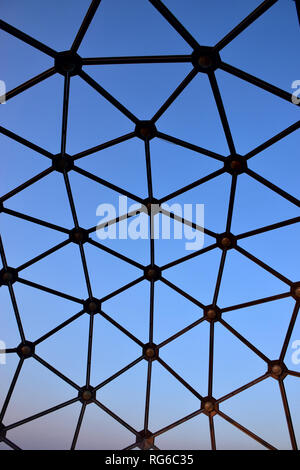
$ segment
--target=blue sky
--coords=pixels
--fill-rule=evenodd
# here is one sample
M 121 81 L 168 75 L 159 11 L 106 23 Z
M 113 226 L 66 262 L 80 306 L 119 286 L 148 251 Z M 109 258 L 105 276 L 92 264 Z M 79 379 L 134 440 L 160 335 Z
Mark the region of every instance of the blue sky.
M 103 0 L 77 53 L 83 57 L 174 54 L 191 54 L 192 49 L 147 0 Z M 300 78 L 296 56 L 299 37 L 299 27 L 293 0 L 280 0 L 220 52 L 222 60 L 291 93 L 292 82 Z M 244 155 L 298 120 L 299 108 L 219 69 L 216 75 L 237 152 Z M 190 63 L 167 64 L 87 65 L 82 68 L 140 119 L 150 119 L 193 67 Z M 1 106 L 1 125 L 54 154 L 60 151 L 63 87 L 63 76 L 56 74 Z M 229 151 L 207 75 L 199 73 L 157 122 L 157 130 L 226 156 Z M 133 131 L 135 125 L 77 76 L 71 79 L 66 152 L 71 155 Z M 90 2 L 65 0 L 47 2 L 12 0 L 1 7 L 1 18 L 57 51 L 69 50 Z M 279 448 L 291 448 L 278 385 L 273 378 L 268 379 L 222 404 L 223 411 Z M 196 1 L 165 0 L 165 4 L 184 25 L 201 45 L 213 46 L 246 16 L 260 4 L 258 0 Z M 160 198 L 222 167 L 222 162 L 154 137 L 150 144 L 154 197 Z M 291 297 L 224 313 L 223 318 L 272 360 L 278 358 L 295 302 Z M 146 167 L 143 141 L 135 137 L 127 141 L 78 160 L 78 166 L 142 198 L 147 197 Z M 243 173 L 238 179 L 231 231 L 236 235 L 299 215 L 298 207 Z M 74 397 L 74 390 L 31 358 L 25 362 L 4 420 L 6 425 Z M 218 302 L 221 308 L 289 291 L 288 286 L 236 251 L 230 250 L 227 255 Z M 215 335 L 214 396 L 220 397 L 266 372 L 266 364 L 218 323 Z M 54 172 L 5 202 L 5 207 L 72 229 L 73 223 L 62 174 Z M 80 310 L 80 305 L 16 282 L 14 288 L 27 340 L 33 341 Z M 209 324 L 204 322 L 162 349 L 160 356 L 204 397 L 207 393 Z M 87 314 L 36 347 L 40 356 L 80 385 L 84 384 L 89 318 Z M 88 298 L 78 247 L 70 244 L 23 271 L 22 277 L 79 298 Z M 65 239 L 65 234 L 1 213 L 1 232 L 8 264 L 17 267 Z M 141 355 L 140 347 L 99 315 L 95 319 L 93 358 L 91 384 L 96 385 Z M 9 438 L 23 448 L 69 448 L 80 410 L 79 402 L 62 410 L 9 431 Z M 153 375 L 149 428 L 153 432 L 199 408 L 199 401 L 155 361 Z M 249 160 L 250 168 L 297 198 L 299 193 L 299 129 Z M 139 431 L 143 426 L 147 363 L 143 361 L 98 392 L 97 398 Z M 300 235 L 298 224 L 240 240 L 240 245 L 292 281 L 299 281 L 299 258 L 294 250 Z M 54 59 L 0 30 L 1 76 L 9 90 L 53 66 Z M 164 277 L 206 305 L 212 301 L 221 255 L 218 248 L 164 271 Z M 202 310 L 159 281 L 155 284 L 154 325 L 154 342 L 159 343 L 202 316 Z M 47 158 L 1 134 L 1 196 L 50 166 Z M 104 303 L 103 310 L 143 341 L 147 342 L 149 313 L 149 281 L 144 281 Z M 90 245 L 84 245 L 94 295 L 100 298 L 142 275 L 140 270 Z M 169 201 L 180 203 L 205 204 L 205 228 L 221 234 L 225 230 L 231 179 L 226 173 Z M 133 435 L 92 403 L 87 409 L 77 448 L 121 448 L 133 443 Z M 98 224 L 96 209 L 100 203 L 117 204 L 119 194 L 73 171 L 69 175 L 80 226 L 88 229 Z M 155 439 L 161 449 L 210 448 L 208 418 L 201 415 Z M 217 448 L 263 448 L 220 418 L 215 417 Z M 8 291 L 5 286 L 0 289 L 2 339 L 8 347 L 15 347 L 20 341 Z M 149 264 L 149 240 L 104 240 L 104 244 L 144 265 Z M 156 265 L 162 266 L 187 254 L 183 240 L 156 240 Z M 285 381 L 296 435 L 300 440 L 299 397 L 299 378 L 290 376 Z M 12 353 L 0 368 L 3 401 L 18 360 Z M 292 342 L 300 338 L 300 324 L 297 320 L 286 355 L 286 366 L 300 372 L 299 366 L 291 362 Z M 212 243 L 212 238 L 206 235 L 204 247 Z

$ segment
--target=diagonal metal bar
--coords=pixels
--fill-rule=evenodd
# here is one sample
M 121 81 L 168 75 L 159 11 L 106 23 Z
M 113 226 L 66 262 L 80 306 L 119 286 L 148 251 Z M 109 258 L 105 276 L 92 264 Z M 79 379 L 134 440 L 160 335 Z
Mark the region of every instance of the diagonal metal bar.
M 265 81 L 231 65 L 221 61 L 220 68 L 230 74 L 235 76 L 264 90 L 287 101 L 292 104 L 292 94 L 285 91 Z
M 32 357 L 38 362 L 41 364 L 60 378 L 74 388 L 79 391 L 80 389 L 80 387 L 70 379 L 55 368 L 50 364 L 43 359 L 35 353 Z
M 64 293 L 50 288 L 26 279 L 18 277 L 18 282 L 43 291 L 47 292 L 47 293 L 55 295 L 77 303 L 83 304 L 83 300 L 73 296 Z
M 300 26 L 300 0 L 295 0 L 296 9 L 299 23 Z
M 78 397 L 75 398 L 71 399 L 41 412 L 24 419 L 6 426 L 7 431 L 8 430 L 13 429 L 17 427 L 22 425 L 51 413 L 70 405 L 78 401 Z
M 290 225 L 296 223 L 300 222 L 300 217 L 293 217 L 295 218 L 288 219 L 281 222 L 276 223 L 253 230 L 246 232 L 236 236 L 237 240 L 245 238 L 259 234 L 272 230 Z
M 80 46 L 81 43 L 93 18 L 100 4 L 101 0 L 92 0 L 88 10 L 82 22 L 78 32 L 70 49 L 74 52 L 76 52 Z
M 128 191 L 117 186 L 83 169 L 79 167 L 75 166 L 74 169 L 76 172 L 107 187 L 117 192 L 126 196 L 131 199 L 140 203 L 143 204 L 143 199 L 133 194 Z
M 109 102 L 135 124 L 138 122 L 138 119 L 124 106 L 108 92 L 106 90 L 84 71 L 80 71 L 79 76 Z
M 4 196 L 0 197 L 0 202 L 2 202 L 2 203 L 17 194 L 43 178 L 48 175 L 53 171 L 52 167 L 49 167 L 49 168 L 41 172 L 28 180 L 24 183 L 7 193 Z
M 245 157 L 247 160 L 253 157 L 259 153 L 263 151 L 275 143 L 276 143 L 293 132 L 300 128 L 300 120 L 295 123 L 279 133 L 274 136 L 245 155 Z
M 300 377 L 300 372 L 289 370 L 288 369 L 288 374 L 296 377 Z
M 64 79 L 64 83 L 63 104 L 62 124 L 61 139 L 61 155 L 64 156 L 66 152 L 67 127 L 68 115 L 70 87 L 70 76 L 71 75 L 67 74 Z
M 192 183 L 181 188 L 160 199 L 160 204 L 161 204 L 182 194 L 209 181 L 219 176 L 225 172 L 226 171 L 222 168 L 221 168 L 208 175 L 205 176 L 197 180 Z
M 7 394 L 2 407 L 0 415 L 0 422 L 2 423 L 4 417 L 8 406 L 10 402 L 14 389 L 18 379 L 20 373 L 24 362 L 25 361 L 22 357 L 19 361 L 17 366 L 13 377 Z
M 87 290 L 88 292 L 89 298 L 93 297 L 92 289 L 90 279 L 85 253 L 84 248 L 82 242 L 80 242 L 79 247 L 82 264 L 83 269 L 86 283 Z
M 294 307 L 294 309 L 292 315 L 287 331 L 282 348 L 280 355 L 280 360 L 283 361 L 285 357 L 287 350 L 291 337 L 297 318 L 300 307 L 300 306 L 299 302 L 297 302 Z
M 92 154 L 110 147 L 126 141 L 134 137 L 136 133 L 132 132 L 106 142 L 93 147 L 79 153 L 76 154 L 71 158 L 75 161 L 84 157 Z
M 193 68 L 189 73 L 178 86 L 165 102 L 159 109 L 155 114 L 152 119 L 152 122 L 156 122 L 171 105 L 175 100 L 191 82 L 195 77 L 197 74 L 197 70 Z
M 102 403 L 95 399 L 94 402 L 95 404 L 108 414 L 123 426 L 137 436 L 138 434 L 138 432 L 131 426 L 122 419 L 108 408 Z
M 218 300 L 219 292 L 221 284 L 224 268 L 226 259 L 227 251 L 223 249 L 222 253 L 219 267 L 217 279 L 214 293 L 213 300 L 213 305 L 216 306 Z
M 117 322 L 102 310 L 100 314 L 108 321 L 121 331 L 127 336 L 135 342 L 140 346 L 143 347 L 143 343 L 135 336 Z
M 298 207 L 300 207 L 300 201 L 296 198 L 291 195 L 277 186 L 260 175 L 255 172 L 249 168 L 246 171 L 248 175 L 255 179 L 262 184 L 278 194 L 289 201 L 294 204 Z
M 139 283 L 145 279 L 145 278 L 146 277 L 142 276 L 138 278 L 125 285 L 109 294 L 100 299 L 102 303 L 110 299 L 128 289 Z
M 39 74 L 27 81 L 15 88 L 6 93 L 5 97 L 6 101 L 16 96 L 21 93 L 37 84 L 54 75 L 55 73 L 55 69 L 56 68 L 52 67 Z
M 236 153 L 234 144 L 231 132 L 227 118 L 225 110 L 217 81 L 214 73 L 210 73 L 208 76 L 212 90 L 218 110 L 221 121 L 228 146 L 229 149 L 231 154 L 235 154 Z
M 211 448 L 212 450 L 216 450 L 216 443 L 215 434 L 214 423 L 214 419 L 210 414 L 209 416 L 209 422 L 210 432 L 211 444 Z
M 267 302 L 273 301 L 285 298 L 290 297 L 290 292 L 286 292 L 284 293 L 262 298 L 251 301 L 227 307 L 221 309 L 222 313 L 239 309 L 241 309 L 261 304 Z
M 270 375 L 269 373 L 265 373 L 256 379 L 253 380 L 244 385 L 225 395 L 217 400 L 218 405 L 219 404 L 227 400 L 240 393 L 262 381 L 269 377 Z
M 2 20 L 0 20 L 0 29 L 1 29 L 12 35 L 33 47 L 50 56 L 54 58 L 55 57 L 57 53 L 51 48 L 23 32 L 11 25 Z
M 242 32 L 256 20 L 271 7 L 278 1 L 276 0 L 265 0 L 240 23 L 223 38 L 216 44 L 215 49 L 219 51 L 227 45 Z
M 129 64 L 142 64 L 165 63 L 191 63 L 191 55 L 152 55 L 150 56 L 132 56 L 110 57 L 103 57 L 83 58 L 82 62 L 84 66 L 85 65 L 106 65 Z
M 71 317 L 54 328 L 33 342 L 35 346 L 36 345 L 37 345 L 49 338 L 51 336 L 59 331 L 68 325 L 73 322 L 80 317 L 85 313 L 84 310 L 82 310 L 80 311 Z
M 163 361 L 161 357 L 158 357 L 157 360 L 170 374 L 174 377 L 187 389 L 195 396 L 200 400 L 202 400 L 203 397 L 189 384 L 178 374 L 164 361 Z
M 22 449 L 10 440 L 9 439 L 5 437 L 4 439 L 3 437 L 3 442 L 5 442 L 11 449 L 16 450 L 22 450 Z
M 275 450 L 277 449 L 270 444 L 248 429 L 243 426 L 224 413 L 220 411 L 218 411 L 218 415 L 237 428 L 261 444 L 265 447 L 271 450 Z
M 123 220 L 125 220 L 129 218 L 137 215 L 137 211 L 135 210 L 130 212 L 129 212 L 120 216 L 98 225 L 87 230 L 89 232 L 87 233 L 97 232 L 97 230 L 100 230 L 114 224 L 118 223 Z
M 35 144 L 22 137 L 7 129 L 2 126 L 0 126 L 0 133 L 19 143 L 44 156 L 51 159 L 54 155 L 52 154 L 46 150 Z
M 92 245 L 116 257 L 138 268 L 143 270 L 144 268 L 144 266 L 128 257 L 98 242 L 92 239 L 89 239 L 88 242 Z
M 233 173 L 232 178 L 229 203 L 227 218 L 226 229 L 225 231 L 230 233 L 231 227 L 233 213 L 233 209 L 235 200 L 236 189 L 237 183 L 237 175 Z
M 148 362 L 147 373 L 146 392 L 145 403 L 144 422 L 144 432 L 146 433 L 147 429 L 148 431 L 149 417 L 150 406 L 151 386 L 152 366 L 152 362 L 150 359 Z
M 69 234 L 69 230 L 65 228 L 34 217 L 19 212 L 8 208 L 3 207 L 2 210 L 3 213 L 34 223 L 63 233 Z
M 223 162 L 225 161 L 226 157 L 204 148 L 199 146 L 182 140 L 178 138 L 158 131 L 156 135 L 156 137 L 174 144 L 188 149 L 193 151 Z
M 70 243 L 70 239 L 67 239 L 42 253 L 16 268 L 18 272 L 19 272 L 29 267 L 48 256 L 54 253 L 62 248 L 66 246 Z
M 8 285 L 9 292 L 13 308 L 17 324 L 19 332 L 22 342 L 25 342 L 25 335 L 21 319 L 17 303 L 13 287 L 11 282 L 9 282 Z
M 278 380 L 281 395 L 285 414 L 289 433 L 292 447 L 293 450 L 298 450 L 296 436 L 295 438 L 295 434 L 292 420 L 288 401 L 285 388 L 284 383 L 282 380 Z
M 270 362 L 269 358 L 266 356 L 251 343 L 237 331 L 234 328 L 221 318 L 219 321 L 222 325 L 236 337 L 246 346 L 250 349 L 258 356 L 263 360 L 268 363 Z
M 203 409 L 200 409 L 199 407 L 199 409 L 174 422 L 169 425 L 168 425 L 153 433 L 153 437 L 156 437 L 172 429 L 173 429 L 181 424 L 182 424 L 192 419 L 197 416 L 203 412 Z
M 255 256 L 239 246 L 236 246 L 235 249 L 252 261 L 279 279 L 283 282 L 291 286 L 292 282 L 281 274 L 256 257 Z
M 178 20 L 168 8 L 159 0 L 149 0 L 150 2 L 158 11 L 168 22 L 177 32 L 190 46 L 192 49 L 196 49 L 200 47 L 198 43 L 195 39 L 185 28 Z
M 160 207 L 159 209 L 160 213 L 169 217 L 173 220 L 177 221 L 194 229 L 204 233 L 209 236 L 214 238 L 218 237 L 216 233 L 204 227 L 202 227 L 191 221 L 183 218 L 179 215 L 177 215 L 174 210 L 174 212 L 170 212 L 169 210 L 166 210 L 166 205 L 171 211 L 171 207 L 167 206 L 164 202 L 165 205 Z
M 213 392 L 213 377 L 214 357 L 214 326 L 215 326 L 214 322 L 210 322 L 210 327 L 209 348 L 209 353 L 208 382 L 208 396 L 212 396 Z
M 94 316 L 92 313 L 90 316 L 89 327 L 88 346 L 87 360 L 86 375 L 86 386 L 88 387 L 90 384 L 91 368 L 92 354 L 93 340 L 94 320 Z
M 103 387 L 133 367 L 144 359 L 144 356 L 142 355 L 120 370 L 108 378 L 106 379 L 98 385 L 95 388 L 96 391 Z
M 202 323 L 205 319 L 206 318 L 202 317 L 201 318 L 190 324 L 181 330 L 169 337 L 168 338 L 157 345 L 158 348 L 161 348 L 168 344 L 195 327 Z
M 172 289 L 199 307 L 203 309 L 205 308 L 204 304 L 203 304 L 199 301 L 187 293 L 171 282 L 167 279 L 161 276 L 160 281 L 164 283 Z
M 161 270 L 165 270 L 177 265 L 188 260 L 193 258 L 210 251 L 217 247 L 217 243 L 210 245 L 200 250 L 194 252 L 181 258 L 180 258 L 161 267 Z
M 81 407 L 81 408 L 75 431 L 72 442 L 70 451 L 71 450 L 75 450 L 81 427 L 83 420 L 87 404 L 85 403 L 83 403 Z

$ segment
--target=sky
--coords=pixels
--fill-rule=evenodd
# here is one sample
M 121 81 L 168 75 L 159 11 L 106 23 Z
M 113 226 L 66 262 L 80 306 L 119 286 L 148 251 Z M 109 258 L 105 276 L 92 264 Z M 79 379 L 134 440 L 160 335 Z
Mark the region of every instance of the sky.
M 102 0 L 78 51 L 80 57 L 102 57 L 193 53 L 192 49 L 147 0 Z M 291 93 L 293 80 L 300 79 L 296 58 L 299 30 L 294 1 L 279 0 L 276 4 L 223 49 L 220 54 L 222 60 Z M 298 120 L 297 106 L 218 69 L 216 75 L 238 155 L 244 155 Z M 192 69 L 191 63 L 86 66 L 82 69 L 140 119 L 149 120 Z M 0 125 L 54 154 L 60 153 L 63 92 L 63 76 L 56 74 L 6 102 L 0 109 Z M 227 157 L 229 151 L 207 75 L 199 73 L 156 123 L 158 130 Z M 134 124 L 76 75 L 71 78 L 66 153 L 73 155 L 112 139 L 134 131 Z M 89 0 L 73 1 L 1 0 L 1 18 L 57 51 L 69 50 L 89 5 Z M 221 404 L 222 411 L 280 449 L 291 448 L 278 383 L 269 378 Z M 202 46 L 213 46 L 261 3 L 257 0 L 196 1 L 164 0 L 165 4 Z M 223 162 L 155 137 L 150 143 L 154 198 L 161 198 L 221 168 Z M 296 301 L 288 297 L 256 306 L 225 312 L 223 318 L 272 360 L 278 358 Z M 142 139 L 134 138 L 78 160 L 78 166 L 142 198 L 148 197 L 144 145 Z M 27 359 L 24 364 L 3 423 L 10 424 L 74 397 L 74 389 L 32 359 Z M 236 235 L 299 215 L 298 207 L 245 174 L 238 177 L 231 232 Z M 215 328 L 215 342 L 213 395 L 218 398 L 262 375 L 267 365 L 218 322 Z M 235 250 L 230 250 L 227 256 L 217 305 L 221 308 L 289 291 L 288 286 Z M 54 172 L 5 202 L 5 207 L 70 229 L 74 226 L 62 174 Z M 161 349 L 161 358 L 203 396 L 207 395 L 209 344 L 209 323 L 204 322 Z M 16 282 L 14 288 L 27 340 L 33 341 L 78 312 L 81 305 Z M 37 354 L 79 385 L 84 385 L 89 318 L 87 313 L 37 346 Z M 88 298 L 78 247 L 71 244 L 22 271 L 22 277 L 82 299 Z M 1 233 L 9 267 L 17 267 L 66 239 L 66 234 L 0 213 Z M 98 314 L 95 319 L 91 382 L 95 386 L 138 357 L 142 348 Z M 9 431 L 8 438 L 24 449 L 70 448 L 81 405 L 76 403 L 61 410 Z M 158 363 L 153 362 L 149 429 L 153 432 L 198 409 L 200 402 Z M 97 398 L 138 431 L 143 428 L 147 367 L 145 360 L 97 392 Z M 294 248 L 299 240 L 299 226 L 295 224 L 241 240 L 239 245 L 294 282 L 299 281 L 299 258 Z M 299 179 L 299 129 L 249 160 L 250 168 L 297 198 L 300 192 Z M 1 75 L 8 91 L 53 66 L 53 59 L 0 29 Z M 218 248 L 163 271 L 165 278 L 205 305 L 211 305 L 222 252 Z M 154 343 L 159 343 L 201 317 L 203 311 L 159 280 L 155 285 L 154 314 Z M 48 159 L 0 133 L 1 157 L 1 196 L 50 166 Z M 144 281 L 103 303 L 103 310 L 144 342 L 148 339 L 149 305 L 149 281 Z M 226 173 L 167 202 L 183 204 L 204 204 L 204 226 L 217 233 L 225 232 L 231 177 Z M 101 298 L 140 276 L 140 269 L 88 244 L 85 249 L 94 297 Z M 135 436 L 95 405 L 90 404 L 87 408 L 77 445 L 79 449 L 118 449 L 132 444 Z M 117 205 L 120 194 L 71 170 L 69 176 L 80 226 L 87 229 L 98 225 L 97 207 L 103 203 Z M 155 442 L 160 449 L 210 449 L 208 418 L 201 415 L 158 437 Z M 262 446 L 217 416 L 215 422 L 217 447 L 221 449 L 262 449 Z M 1 339 L 9 349 L 18 345 L 20 341 L 7 286 L 0 287 Z M 101 243 L 145 266 L 150 263 L 149 240 L 107 240 Z M 186 255 L 185 240 L 161 240 L 155 240 L 155 264 L 162 266 Z M 300 441 L 299 395 L 299 377 L 288 376 L 285 383 L 296 435 Z M 2 404 L 18 362 L 17 354 L 8 354 L 6 365 L 0 364 Z M 284 361 L 288 367 L 300 373 L 300 366 L 292 362 L 292 343 L 300 338 L 300 323 L 297 319 Z M 214 240 L 205 234 L 204 247 Z

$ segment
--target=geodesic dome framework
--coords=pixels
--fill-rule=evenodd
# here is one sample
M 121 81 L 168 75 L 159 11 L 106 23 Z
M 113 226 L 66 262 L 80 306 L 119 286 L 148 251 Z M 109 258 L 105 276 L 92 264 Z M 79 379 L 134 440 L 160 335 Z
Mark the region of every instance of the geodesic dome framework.
M 8 437 L 10 430 L 77 402 L 82 404 L 70 449 L 75 449 L 87 405 L 94 403 L 132 433 L 132 444 L 126 448 L 157 449 L 155 438 L 200 414 L 206 415 L 209 422 L 211 449 L 217 449 L 214 426 L 214 416 L 219 416 L 268 449 L 274 449 L 273 445 L 223 412 L 222 403 L 271 376 L 277 382 L 280 392 L 292 449 L 298 449 L 284 381 L 288 375 L 300 377 L 300 373 L 289 369 L 284 361 L 300 306 L 300 282 L 293 282 L 238 244 L 239 240 L 300 222 L 300 216 L 238 234 L 232 234 L 231 227 L 237 181 L 240 175 L 244 173 L 299 208 L 300 202 L 293 196 L 249 168 L 248 163 L 251 158 L 300 128 L 300 120 L 244 155 L 237 154 L 215 73 L 218 68 L 291 103 L 291 95 L 275 86 L 222 61 L 222 49 L 275 4 L 277 0 L 265 0 L 248 16 L 213 47 L 201 46 L 160 0 L 149 0 L 152 5 L 193 49 L 192 55 L 177 55 L 85 58 L 78 55 L 77 51 L 102 0 L 93 0 L 70 49 L 66 51 L 56 51 L 0 19 L 0 28 L 15 37 L 53 58 L 54 66 L 7 93 L 5 99 L 9 100 L 58 72 L 64 77 L 64 89 L 60 153 L 56 155 L 1 126 L 0 133 L 49 159 L 49 167 L 0 198 L 1 212 L 65 234 L 65 240 L 18 267 L 8 266 L 3 244 L 0 238 L 2 266 L 0 273 L 0 286 L 8 289 L 20 336 L 20 343 L 14 347 L 0 352 L 19 356 L 19 361 L 0 414 L 0 439 L 14 450 L 20 447 Z M 152 204 L 162 204 L 225 173 L 231 175 L 231 184 L 226 226 L 222 233 L 217 233 L 186 220 L 180 221 L 214 238 L 214 243 L 163 266 L 157 266 L 155 258 L 155 240 L 150 240 L 151 265 L 145 266 L 89 237 L 97 228 L 84 229 L 80 227 L 69 178 L 69 172 L 75 172 L 145 206 L 150 219 L 150 226 L 153 221 Z M 82 65 L 176 63 L 180 62 L 192 63 L 193 68 L 150 120 L 141 121 L 82 69 Z M 230 156 L 224 156 L 160 131 L 156 123 L 161 116 L 199 73 L 208 76 L 230 152 Z M 66 149 L 70 80 L 77 75 L 116 108 L 132 122 L 132 132 L 73 155 L 67 155 Z M 223 164 L 222 168 L 189 184 L 158 200 L 153 192 L 151 168 L 150 143 L 151 139 L 161 139 L 219 161 Z M 76 162 L 81 158 L 128 140 L 138 136 L 144 143 L 147 174 L 148 196 L 146 200 L 77 166 Z M 14 392 L 24 361 L 37 361 L 51 372 L 74 388 L 74 398 L 16 422 L 8 424 L 5 419 L 6 411 Z M 295 302 L 279 357 L 268 357 L 225 321 L 227 312 L 289 297 Z M 223 396 L 215 397 L 213 391 L 215 325 L 218 322 L 266 363 L 264 374 Z M 224 308 L 218 308 L 218 298 L 226 257 L 229 250 L 235 250 L 286 284 L 286 291 L 277 295 L 261 298 Z M 7 208 L 4 202 L 53 172 L 62 173 L 75 226 L 71 230 Z M 163 360 L 161 353 L 163 347 L 203 322 L 209 322 L 209 372 L 207 393 L 204 397 Z M 75 383 L 38 354 L 38 345 L 84 315 L 89 315 L 89 335 L 86 368 L 86 381 L 84 385 Z M 80 311 L 33 342 L 27 340 L 22 323 L 22 312 L 16 300 L 14 289 L 15 282 L 76 302 Z M 87 299 L 81 299 L 23 278 L 21 271 L 71 243 L 78 245 L 88 293 Z M 140 356 L 96 386 L 92 386 L 90 381 L 92 360 L 93 332 L 95 315 L 100 315 L 140 347 Z M 199 400 L 199 407 L 193 412 L 160 429 L 149 429 L 152 365 L 156 361 Z M 142 361 L 147 361 L 147 375 L 143 430 L 136 429 L 98 399 L 97 391 Z M 211 305 L 205 305 L 165 278 L 163 273 L 169 268 L 212 250 L 221 250 L 222 255 Z M 162 282 L 199 308 L 199 316 L 197 320 L 157 345 L 153 332 L 153 323 L 155 318 L 154 299 L 156 282 Z M 146 279 L 149 283 L 150 294 L 148 342 L 144 343 L 105 312 L 105 302 Z M 85 244 L 90 244 L 141 270 L 141 276 L 102 298 L 95 297 L 91 283 L 85 253 Z M 177 216 L 161 208 L 163 214 L 176 220 Z M 122 217 L 110 220 L 109 225 L 119 223 Z M 295 12 L 299 18 L 300 4 L 297 0 Z M 124 218 L 133 216 L 129 213 Z

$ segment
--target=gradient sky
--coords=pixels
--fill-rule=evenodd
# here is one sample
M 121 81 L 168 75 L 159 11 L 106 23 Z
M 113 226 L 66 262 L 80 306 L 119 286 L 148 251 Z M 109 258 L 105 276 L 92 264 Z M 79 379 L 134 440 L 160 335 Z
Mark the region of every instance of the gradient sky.
M 189 54 L 193 51 L 147 0 L 103 0 L 78 51 L 82 57 L 170 54 Z M 293 0 L 279 0 L 273 7 L 221 51 L 222 60 L 292 93 L 291 83 L 300 78 L 297 58 L 299 27 Z M 243 155 L 298 120 L 298 107 L 218 69 L 216 75 L 238 153 Z M 140 119 L 150 119 L 193 67 L 188 63 L 176 64 L 84 66 L 84 70 Z M 57 74 L 1 105 L 1 125 L 55 154 L 60 151 L 63 86 L 63 77 Z M 207 76 L 200 72 L 156 124 L 159 130 L 226 156 L 229 152 Z M 58 51 L 69 49 L 89 5 L 89 0 L 73 1 L 1 0 L 1 18 Z M 71 155 L 134 130 L 134 124 L 78 77 L 71 80 L 67 145 L 67 153 Z M 278 385 L 270 378 L 222 404 L 223 411 L 277 447 L 291 448 Z M 259 4 L 259 0 L 209 0 L 164 0 L 165 4 L 202 45 L 213 46 Z M 159 198 L 222 167 L 222 162 L 155 138 L 150 143 L 154 196 Z M 225 320 L 273 360 L 279 356 L 295 301 L 287 298 L 223 314 Z M 79 166 L 143 198 L 148 196 L 143 142 L 136 137 L 125 142 L 78 160 Z M 31 358 L 25 363 L 4 420 L 6 425 L 74 397 L 74 390 Z M 237 234 L 299 215 L 297 207 L 246 175 L 240 175 L 238 181 L 231 232 Z M 217 305 L 224 307 L 288 291 L 288 286 L 237 252 L 229 251 Z M 217 323 L 215 340 L 214 397 L 220 397 L 264 373 L 266 364 Z M 6 201 L 4 206 L 71 229 L 73 225 L 62 175 L 54 173 Z M 207 395 L 209 324 L 204 322 L 164 348 L 160 356 L 202 395 Z M 14 287 L 26 336 L 33 341 L 80 310 L 78 304 L 17 283 Z M 84 384 L 89 319 L 87 314 L 38 346 L 37 353 L 78 384 Z M 81 298 L 87 295 L 78 247 L 71 244 L 23 271 L 22 277 Z M 10 431 L 7 437 L 25 449 L 66 448 L 70 446 L 80 409 L 79 403 Z M 297 198 L 300 194 L 299 129 L 249 161 L 249 167 Z M 158 364 L 154 362 L 149 429 L 154 432 L 200 407 L 199 401 Z M 1 213 L 1 232 L 9 266 L 16 267 L 65 239 L 66 235 Z M 91 384 L 96 385 L 139 356 L 141 348 L 98 315 L 95 322 L 92 375 Z M 240 241 L 240 245 L 294 282 L 299 281 L 299 257 L 294 248 L 300 237 L 299 227 L 295 224 Z M 99 392 L 97 398 L 139 431 L 143 426 L 147 362 L 143 361 Z M 1 78 L 10 90 L 53 65 L 53 59 L 0 30 Z M 217 249 L 169 269 L 164 273 L 166 278 L 206 305 L 212 302 L 221 254 Z M 157 344 L 202 316 L 202 310 L 159 281 L 155 293 L 154 339 Z M 49 166 L 49 160 L 1 134 L 1 196 Z M 149 309 L 149 282 L 144 282 L 104 303 L 102 309 L 143 341 L 147 342 Z M 140 270 L 91 246 L 84 245 L 94 294 L 99 299 L 141 275 Z M 77 448 L 88 449 L 123 448 L 133 442 L 133 435 L 94 405 L 88 405 Z M 223 175 L 176 198 L 172 202 L 205 204 L 205 227 L 219 233 L 225 231 L 231 176 Z M 90 228 L 98 223 L 97 206 L 102 203 L 118 204 L 118 194 L 71 171 L 70 179 L 80 226 Z M 161 449 L 210 449 L 208 418 L 201 415 L 155 439 Z M 223 449 L 239 448 L 258 449 L 263 447 L 217 416 L 215 422 L 217 446 Z M 7 287 L 0 288 L 1 338 L 8 347 L 14 347 L 20 342 Z M 106 245 L 145 265 L 149 264 L 149 240 L 105 240 Z M 156 245 L 156 264 L 162 265 L 187 254 L 183 241 L 157 240 Z M 285 382 L 297 436 L 300 440 L 299 379 L 289 376 Z M 12 353 L 0 368 L 2 405 L 18 360 Z M 300 338 L 300 324 L 297 320 L 286 356 L 286 366 L 299 372 L 300 366 L 292 363 L 292 342 Z M 213 240 L 205 235 L 205 246 Z

